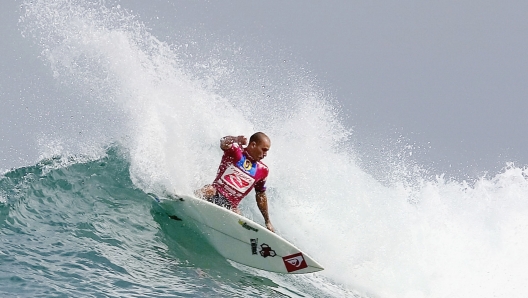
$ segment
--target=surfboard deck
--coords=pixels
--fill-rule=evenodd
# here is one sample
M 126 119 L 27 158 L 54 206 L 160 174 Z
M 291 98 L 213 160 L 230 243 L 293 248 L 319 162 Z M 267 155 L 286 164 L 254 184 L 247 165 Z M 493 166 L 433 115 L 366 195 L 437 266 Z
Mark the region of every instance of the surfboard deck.
M 286 240 L 259 224 L 243 216 L 205 200 L 190 196 L 180 195 L 172 195 L 160 198 L 155 195 L 151 194 L 171 218 L 186 224 L 192 224 L 223 257 L 238 263 L 259 269 L 274 272 L 290 274 L 300 274 L 320 271 L 324 268 L 305 253 Z

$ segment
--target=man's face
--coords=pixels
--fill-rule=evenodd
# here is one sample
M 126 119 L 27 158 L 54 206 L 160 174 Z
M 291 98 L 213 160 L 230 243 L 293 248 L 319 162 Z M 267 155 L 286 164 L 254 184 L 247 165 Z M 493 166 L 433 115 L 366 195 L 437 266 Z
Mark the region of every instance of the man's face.
M 268 151 L 269 151 L 271 144 L 270 140 L 267 138 L 263 138 L 263 139 L 257 142 L 251 142 L 246 148 L 246 150 L 250 156 L 254 161 L 259 161 L 266 157 Z

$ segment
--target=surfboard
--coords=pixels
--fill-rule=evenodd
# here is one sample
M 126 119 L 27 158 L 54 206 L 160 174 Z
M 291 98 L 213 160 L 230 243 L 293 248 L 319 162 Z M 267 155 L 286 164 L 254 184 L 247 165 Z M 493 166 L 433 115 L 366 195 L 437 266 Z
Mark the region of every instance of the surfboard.
M 151 194 L 172 219 L 188 225 L 193 225 L 216 250 L 225 258 L 247 266 L 268 271 L 289 274 L 300 274 L 316 272 L 325 269 L 307 254 L 286 240 L 259 224 L 243 216 L 205 200 L 190 196 L 180 195 L 171 195 L 167 198 L 161 198 Z

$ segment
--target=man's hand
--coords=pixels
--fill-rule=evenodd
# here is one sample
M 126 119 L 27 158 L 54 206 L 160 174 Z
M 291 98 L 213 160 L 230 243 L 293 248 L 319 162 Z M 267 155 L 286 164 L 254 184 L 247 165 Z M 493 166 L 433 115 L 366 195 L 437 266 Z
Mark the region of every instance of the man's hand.
M 241 135 L 242 136 L 238 136 L 236 137 L 236 141 L 240 146 L 244 146 L 247 145 L 248 142 L 246 137 Z
M 236 143 L 240 145 L 240 147 L 247 145 L 248 142 L 246 137 L 241 135 L 239 136 L 226 136 L 220 139 L 220 146 L 222 150 L 225 150 L 230 149 L 233 143 Z
M 276 233 L 275 232 L 273 225 L 272 226 L 271 222 L 267 221 L 269 222 L 266 222 L 266 228 L 272 232 Z

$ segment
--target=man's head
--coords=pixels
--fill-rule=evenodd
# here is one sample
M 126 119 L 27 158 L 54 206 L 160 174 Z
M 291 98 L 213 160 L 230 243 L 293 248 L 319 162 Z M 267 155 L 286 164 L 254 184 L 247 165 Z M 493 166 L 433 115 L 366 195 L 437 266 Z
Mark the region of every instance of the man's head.
M 250 137 L 249 143 L 245 149 L 249 156 L 255 161 L 259 161 L 265 157 L 266 157 L 267 153 L 271 146 L 271 142 L 268 136 L 261 132 L 257 132 Z

